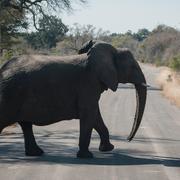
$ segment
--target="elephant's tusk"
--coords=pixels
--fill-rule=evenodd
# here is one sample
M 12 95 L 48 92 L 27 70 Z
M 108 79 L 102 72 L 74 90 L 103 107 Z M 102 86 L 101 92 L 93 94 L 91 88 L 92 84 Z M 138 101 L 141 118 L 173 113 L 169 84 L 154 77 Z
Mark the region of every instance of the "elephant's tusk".
M 145 83 L 140 84 L 145 87 L 149 87 L 151 86 Z

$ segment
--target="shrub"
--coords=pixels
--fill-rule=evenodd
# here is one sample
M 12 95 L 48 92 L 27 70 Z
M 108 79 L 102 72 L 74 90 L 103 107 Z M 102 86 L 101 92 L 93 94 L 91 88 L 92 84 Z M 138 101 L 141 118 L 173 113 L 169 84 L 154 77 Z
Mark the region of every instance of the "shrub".
M 0 57 L 0 64 L 3 63 L 3 62 L 11 59 L 13 55 L 13 50 L 7 50 L 2 54 L 4 55 Z
M 180 56 L 175 56 L 177 57 L 173 57 L 172 60 L 171 59 L 169 65 L 173 70 L 177 71 L 180 71 Z

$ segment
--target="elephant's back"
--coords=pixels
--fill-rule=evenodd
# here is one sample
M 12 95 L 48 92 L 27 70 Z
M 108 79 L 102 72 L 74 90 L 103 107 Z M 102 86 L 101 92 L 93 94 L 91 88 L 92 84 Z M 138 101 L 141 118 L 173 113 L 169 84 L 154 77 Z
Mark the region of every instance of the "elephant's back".
M 41 70 L 43 67 L 47 68 L 47 66 L 51 67 L 54 66 L 54 68 L 57 64 L 57 67 L 73 67 L 73 69 L 76 65 L 78 68 L 78 65 L 85 62 L 86 58 L 87 55 L 85 54 L 81 55 L 63 56 L 57 56 L 37 55 L 25 55 L 17 57 L 15 57 L 8 61 L 3 64 L 0 69 L 0 75 L 1 79 L 4 78 L 9 78 L 15 75 L 16 74 L 23 72 L 26 73 L 30 73 Z
M 39 124 L 48 124 L 48 120 L 52 117 L 48 114 L 53 114 L 54 121 L 57 121 L 61 119 L 69 119 L 77 117 L 77 100 L 76 102 L 77 95 L 76 91 L 79 86 L 81 82 L 80 78 L 82 75 L 83 68 L 76 68 L 75 64 L 69 63 L 63 63 L 64 58 L 56 57 L 51 58 L 46 56 L 20 56 L 22 57 L 14 58 L 7 62 L 2 66 L 0 70 L 1 75 L 0 86 L 0 107 L 2 104 L 4 109 L 0 111 L 4 118 L 11 119 L 16 116 L 20 117 L 19 112 L 23 118 L 30 119 L 30 118 L 35 119 L 35 117 L 41 118 L 42 116 L 45 120 L 40 120 Z M 76 59 L 73 56 L 72 59 Z

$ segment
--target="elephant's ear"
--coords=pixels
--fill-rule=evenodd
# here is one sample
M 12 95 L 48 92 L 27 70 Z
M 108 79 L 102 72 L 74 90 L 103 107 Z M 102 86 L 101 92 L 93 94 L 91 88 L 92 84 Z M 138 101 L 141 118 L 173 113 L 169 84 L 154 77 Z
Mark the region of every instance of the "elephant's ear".
M 101 82 L 102 82 L 109 88 L 114 91 L 116 91 L 118 84 L 118 78 L 117 71 L 115 67 L 115 59 L 117 52 L 115 48 L 109 44 L 105 43 L 96 43 L 96 44 L 92 46 L 92 47 L 88 52 L 88 66 L 90 66 L 90 69 L 96 73 Z
M 83 45 L 81 48 L 80 50 L 79 48 L 78 54 L 80 54 L 87 53 L 91 47 L 95 44 L 95 41 L 91 40 L 89 41 L 84 44 Z

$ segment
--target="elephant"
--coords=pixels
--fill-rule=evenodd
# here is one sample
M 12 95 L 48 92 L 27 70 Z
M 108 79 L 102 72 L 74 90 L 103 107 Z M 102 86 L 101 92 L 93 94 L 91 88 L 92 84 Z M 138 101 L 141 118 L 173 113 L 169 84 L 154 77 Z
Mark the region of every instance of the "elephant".
M 64 56 L 30 55 L 24 55 L 13 58 L 1 66 L 0 71 L 0 133 L 6 127 L 14 123 L 19 123 L 24 135 L 25 155 L 30 156 L 39 156 L 43 154 L 43 150 L 37 145 L 33 132 L 33 125 L 42 126 L 52 124 L 64 120 L 79 119 L 80 125 L 79 148 L 77 155 L 78 158 L 93 158 L 93 153 L 89 151 L 89 147 L 92 130 L 95 129 L 98 133 L 100 137 L 99 151 L 110 151 L 115 147 L 110 143 L 109 136 L 109 132 L 103 120 L 100 112 L 99 103 L 100 96 L 105 90 L 110 89 L 116 91 L 119 83 L 132 83 L 135 85 L 137 97 L 137 106 L 133 126 L 130 134 L 127 140 L 131 141 L 135 135 L 141 122 L 146 102 L 146 98 L 147 90 L 145 77 L 140 67 L 129 50 L 118 50 L 111 45 L 104 42 L 90 41 L 83 46 L 78 55 Z

